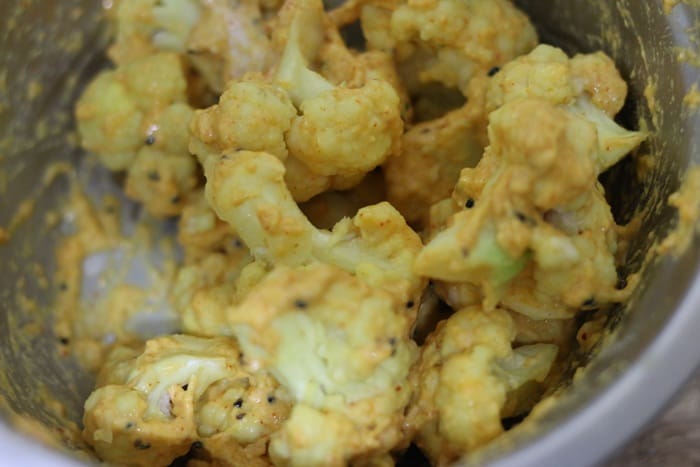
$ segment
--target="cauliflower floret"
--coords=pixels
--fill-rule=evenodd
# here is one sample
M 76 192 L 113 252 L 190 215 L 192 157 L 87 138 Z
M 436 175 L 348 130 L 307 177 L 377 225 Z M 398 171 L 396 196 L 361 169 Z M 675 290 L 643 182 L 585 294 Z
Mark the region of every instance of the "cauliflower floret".
M 416 435 L 415 441 L 436 465 L 445 465 L 487 443 L 503 432 L 501 418 L 511 414 L 504 414 L 503 410 L 513 393 L 528 382 L 541 382 L 546 378 L 557 352 L 557 346 L 549 344 L 537 344 L 512 349 L 511 343 L 515 336 L 515 328 L 508 314 L 498 309 L 487 313 L 479 307 L 470 307 L 459 311 L 441 323 L 422 348 L 420 357 L 410 377 L 410 381 L 415 390 L 407 414 L 407 428 Z
M 494 77 L 487 97 L 488 109 L 493 110 L 506 102 L 525 97 L 537 97 L 546 99 L 554 104 L 569 104 L 584 95 L 595 105 L 602 110 L 610 117 L 614 117 L 621 109 L 624 104 L 627 93 L 627 85 L 620 75 L 613 61 L 605 53 L 579 54 L 570 59 L 561 49 L 543 44 L 538 46 L 529 53 L 518 58 L 505 65 Z
M 116 349 L 98 378 L 98 386 L 85 403 L 83 436 L 104 461 L 126 465 L 167 466 L 176 458 L 187 453 L 194 442 L 200 441 L 212 457 L 224 462 L 232 452 L 263 465 L 267 453 L 259 448 L 289 412 L 285 397 L 278 397 L 278 404 L 270 404 L 267 398 L 278 393 L 278 385 L 270 376 L 260 372 L 254 373 L 240 363 L 241 355 L 234 341 L 226 338 L 205 339 L 179 335 L 148 340 L 142 354 L 130 349 Z M 242 401 L 223 410 L 214 408 L 212 399 L 223 391 L 226 398 L 235 393 Z
M 128 63 L 159 52 L 173 52 L 181 55 L 203 78 L 211 90 L 219 94 L 228 80 L 240 78 L 247 72 L 266 71 L 271 64 L 273 55 L 272 46 L 264 28 L 261 6 L 256 1 L 232 2 L 225 0 L 120 0 L 110 16 L 115 25 L 116 39 L 108 52 L 110 58 L 119 65 Z
M 273 264 L 301 264 L 309 259 L 312 249 L 313 227 L 300 211 L 284 182 L 284 165 L 275 156 L 262 152 L 239 151 L 230 155 L 225 155 L 217 160 L 213 157 L 208 158 L 204 167 L 207 180 L 205 187 L 206 196 L 210 205 L 220 218 L 227 222 L 236 230 L 255 258 Z
M 627 82 L 621 77 L 613 60 L 601 51 L 590 54 L 576 54 L 569 62 L 574 83 L 574 87 L 578 94 L 585 94 L 595 106 L 601 109 L 611 118 L 618 114 L 624 105 L 627 94 Z
M 492 72 L 505 63 L 535 47 L 537 40 L 535 29 L 525 15 L 508 0 L 469 0 L 465 1 L 431 0 L 426 2 L 394 0 L 349 0 L 329 13 L 336 25 L 348 25 L 359 18 L 368 49 L 389 53 L 394 56 L 410 93 L 415 96 L 423 93 L 423 87 L 429 83 L 441 83 L 450 88 L 457 88 L 465 91 L 472 77 Z
M 529 54 L 518 58 L 509 63 L 494 77 L 487 93 L 487 108 L 490 112 L 508 102 L 523 98 L 537 98 L 544 99 L 554 104 L 561 105 L 570 112 L 594 124 L 598 134 L 599 154 L 596 160 L 597 169 L 600 174 L 613 165 L 643 141 L 647 136 L 641 132 L 631 132 L 619 126 L 612 119 L 623 106 L 627 92 L 627 86 L 617 70 L 613 61 L 602 52 L 585 55 L 578 55 L 569 59 L 562 50 L 548 45 L 540 45 Z
M 428 225 L 430 216 L 429 211 L 432 205 L 449 196 L 462 168 L 476 166 L 487 143 L 486 125 L 487 117 L 484 107 L 484 97 L 488 81 L 487 76 L 474 78 L 469 84 L 468 99 L 465 105 L 437 119 L 416 124 L 406 131 L 402 137 L 402 156 L 388 159 L 383 166 L 387 187 L 388 200 L 399 210 L 409 223 L 422 227 Z
M 171 294 L 174 309 L 179 313 L 183 330 L 188 333 L 201 336 L 231 335 L 225 315 L 226 308 L 240 302 L 269 272 L 269 268 L 259 262 L 252 262 L 250 257 L 233 260 L 221 254 L 213 254 L 200 262 L 183 267 L 178 273 Z
M 125 186 L 125 193 L 129 198 L 142 202 L 147 211 L 156 216 L 163 217 L 178 215 L 181 211 L 187 196 L 197 185 L 196 173 L 197 169 L 196 162 L 189 153 L 169 154 L 150 148 L 142 148 L 137 154 L 132 165 L 128 168 Z
M 227 324 L 223 313 L 225 308 L 239 300 L 262 277 L 267 273 L 267 269 L 259 264 L 255 264 L 249 251 L 230 225 L 219 219 L 216 214 L 209 206 L 202 190 L 193 197 L 184 210 L 179 222 L 178 239 L 185 252 L 185 261 L 178 271 L 169 294 L 170 302 L 181 318 L 183 331 L 190 334 L 211 336 L 226 334 Z
M 598 133 L 600 152 L 597 162 L 597 171 L 602 172 L 626 154 L 644 138 L 643 134 L 624 130 L 611 119 L 620 109 L 624 102 L 627 89 L 612 60 L 601 52 L 588 55 L 578 55 L 570 60 L 561 50 L 548 46 L 539 46 L 528 55 L 517 59 L 507 65 L 490 80 L 484 75 L 473 77 L 466 92 L 467 102 L 463 107 L 435 120 L 418 124 L 408 130 L 403 136 L 401 157 L 388 159 L 384 166 L 386 174 L 389 199 L 409 221 L 423 227 L 429 223 L 429 206 L 449 196 L 449 191 L 456 181 L 462 168 L 476 166 L 487 142 L 486 129 L 487 114 L 506 103 L 525 97 L 538 97 L 563 106 L 571 112 L 595 124 Z
M 167 416 L 157 417 L 147 416 L 148 402 L 142 393 L 125 386 L 119 385 L 108 385 L 95 390 L 86 401 L 83 421 L 84 429 L 83 434 L 86 442 L 91 445 L 102 460 L 115 464 L 149 466 L 167 466 L 176 458 L 187 453 L 196 438 L 196 432 L 191 403 L 175 392 L 168 398 L 168 403 L 173 402 Z
M 192 29 L 186 43 L 188 58 L 195 68 L 202 74 L 212 90 L 218 93 L 222 91 L 229 80 L 239 79 L 249 72 L 266 72 L 272 64 L 274 55 L 271 42 L 266 32 L 260 5 L 254 1 L 232 2 L 228 0 L 209 0 L 202 3 L 202 11 L 201 16 Z
M 520 11 L 508 0 L 430 0 L 426 1 L 409 1 L 402 3 L 393 11 L 390 24 L 391 37 L 395 39 L 395 56 L 399 62 L 409 62 L 417 57 L 420 62 L 419 82 L 439 81 L 447 86 L 465 90 L 472 77 L 478 74 L 484 74 L 493 67 L 501 66 L 516 57 L 531 50 L 537 43 L 537 36 L 534 28 L 525 14 Z M 383 2 L 379 2 L 380 8 L 386 6 Z M 363 23 L 366 32 L 369 27 Z
M 118 374 L 126 379 L 118 381 L 110 375 L 106 384 L 97 388 L 86 401 L 84 419 L 84 438 L 104 461 L 133 465 L 167 465 L 177 457 L 185 454 L 197 438 L 196 425 L 194 419 L 194 400 L 201 396 L 207 386 L 217 380 L 228 376 L 226 353 L 208 355 L 213 349 L 205 349 L 199 341 L 186 342 L 183 336 L 156 339 L 148 342 L 144 353 L 130 362 L 110 363 L 119 369 Z M 197 345 L 183 353 L 180 347 L 188 343 Z M 130 353 L 119 353 L 120 357 L 132 357 Z
M 295 157 L 289 157 L 285 162 L 286 171 L 284 177 L 287 186 L 295 201 L 300 202 L 305 202 L 318 195 L 330 190 L 346 190 L 356 187 L 364 177 L 362 173 L 349 176 L 339 175 L 330 177 L 314 173 L 305 164 Z
M 411 265 L 422 246 L 419 237 L 405 223 L 400 214 L 387 203 L 362 208 L 354 218 L 341 220 L 331 232 L 315 229 L 292 200 L 282 180 L 284 167 L 275 158 L 263 153 L 238 152 L 231 158 L 221 160 L 212 172 L 207 187 L 210 202 L 221 218 L 234 225 L 245 224 L 240 231 L 241 237 L 251 249 L 256 259 L 272 264 L 302 264 L 316 260 L 337 265 L 346 270 L 393 291 L 400 303 L 417 302 L 426 282 L 411 273 Z
M 98 154 L 103 164 L 113 170 L 124 170 L 130 165 L 137 151 L 144 146 L 148 135 L 148 130 L 153 125 L 144 125 L 145 114 L 150 111 L 148 107 L 154 103 L 151 99 L 141 102 L 132 90 L 132 83 L 127 82 L 127 76 L 124 69 L 100 73 L 88 86 L 76 105 L 76 116 L 81 142 L 83 147 Z M 185 83 L 181 73 L 176 70 L 170 82 L 175 85 L 173 89 L 154 87 L 158 91 L 164 91 L 164 104 L 168 105 L 170 100 L 176 102 L 184 100 Z M 170 66 L 177 57 L 162 55 L 155 58 L 156 64 L 163 64 L 165 71 L 171 71 Z M 154 77 L 154 84 L 162 81 L 164 73 Z M 143 70 L 147 67 L 147 62 L 143 62 Z M 142 68 L 137 64 L 136 69 Z
M 186 104 L 186 84 L 180 59 L 174 54 L 162 53 L 143 58 L 99 75 L 88 87 L 78 102 L 76 108 L 76 118 L 82 145 L 85 149 L 94 152 L 104 165 L 114 171 L 126 170 L 126 195 L 133 199 L 142 202 L 154 216 L 171 216 L 180 212 L 188 195 L 197 185 L 197 165 L 188 150 L 187 126 L 193 110 Z
M 324 15 L 320 1 L 295 1 L 289 0 L 280 14 L 286 43 L 282 56 L 270 83 L 257 74 L 241 82 L 230 83 L 218 106 L 196 113 L 190 127 L 192 135 L 191 149 L 204 164 L 207 157 L 241 149 L 268 152 L 279 157 L 287 166 L 286 181 L 296 201 L 304 201 L 329 189 L 347 189 L 358 184 L 367 173 L 398 152 L 403 125 L 400 114 L 399 98 L 392 85 L 381 79 L 368 79 L 354 87 L 336 86 L 306 66 L 318 53 L 320 41 L 313 42 L 308 38 L 324 31 Z
M 221 218 L 236 228 L 258 263 L 270 265 L 283 264 L 294 265 L 320 261 L 338 266 L 370 283 L 390 291 L 400 303 L 418 303 L 426 282 L 411 271 L 412 263 L 422 246 L 418 235 L 407 226 L 400 214 L 386 202 L 360 209 L 353 219 L 346 218 L 339 221 L 331 231 L 315 229 L 292 199 L 283 181 L 284 166 L 270 154 L 241 151 L 221 160 L 208 171 L 207 192 L 211 205 Z
M 544 102 L 533 100 L 524 100 L 509 104 L 491 114 L 489 129 L 491 145 L 477 168 L 463 170 L 460 181 L 455 191 L 455 197 L 467 199 L 464 210 L 459 210 L 447 219 L 442 231 L 436 233 L 417 259 L 416 268 L 422 274 L 453 282 L 467 282 L 482 285 L 487 295 L 495 294 L 525 267 L 530 228 L 518 218 L 528 219 L 529 211 L 538 210 L 544 211 L 572 202 L 595 183 L 591 153 L 595 142 L 590 125 L 570 117 L 563 111 Z M 507 216 L 504 220 L 503 235 L 499 233 L 499 216 Z M 533 133 L 533 128 L 550 128 L 549 133 Z M 488 308 L 492 308 L 498 300 L 491 296 Z M 512 124 L 519 118 L 523 120 L 527 116 L 517 127 Z
M 247 373 L 241 373 L 239 377 L 234 379 L 222 379 L 211 385 L 198 401 L 196 412 L 196 419 L 204 456 L 212 459 L 219 465 L 229 467 L 247 466 L 262 467 L 271 465 L 268 453 L 269 436 L 279 430 L 289 415 L 292 407 L 292 400 L 286 390 L 280 386 L 274 378 L 257 372 L 252 377 Z
M 403 124 L 400 114 L 399 98 L 392 85 L 382 80 L 370 79 L 358 88 L 335 87 L 318 74 L 309 69 L 299 42 L 302 27 L 308 27 L 297 20 L 292 23 L 287 44 L 276 74 L 276 81 L 289 92 L 291 98 L 301 113 L 294 121 L 286 140 L 291 152 L 313 172 L 320 175 L 341 175 L 350 176 L 370 171 L 382 163 L 390 156 L 398 153 Z
M 362 453 L 364 447 L 358 438 L 364 434 L 345 416 L 331 411 L 323 411 L 304 404 L 296 404 L 282 430 L 276 433 L 274 443 L 269 447 L 276 465 L 305 467 L 310 466 L 343 466 L 348 464 L 348 457 L 358 452 Z M 338 442 L 343 439 L 343 443 Z
M 543 98 L 554 104 L 567 104 L 573 102 L 577 96 L 572 77 L 568 56 L 560 49 L 547 45 L 539 45 L 528 54 L 520 57 L 504 65 L 502 69 L 494 76 L 487 95 L 487 106 L 489 110 L 495 110 L 507 102 L 516 100 L 520 98 L 533 97 Z
M 510 285 L 502 301 L 503 305 L 535 319 L 564 319 L 572 317 L 575 309 L 591 310 L 608 303 L 621 301 L 630 291 L 618 290 L 618 278 L 615 259 L 617 248 L 616 226 L 601 187 L 597 184 L 582 205 L 565 213 L 568 225 L 563 224 L 553 216 L 561 215 L 555 210 L 547 213 L 541 226 L 533 231 L 531 247 L 534 266 L 527 269 Z
M 413 113 L 411 101 L 403 82 L 397 71 L 393 58 L 389 53 L 378 50 L 370 50 L 361 52 L 348 48 L 338 30 L 332 27 L 326 27 L 325 41 L 320 46 L 317 59 L 321 75 L 335 85 L 343 85 L 350 88 L 357 88 L 372 79 L 384 81 L 390 84 L 396 92 L 400 100 L 401 117 L 404 122 L 411 122 Z M 334 12 L 330 11 L 329 16 Z
M 361 173 L 367 173 L 385 161 L 387 157 L 398 153 L 400 138 L 403 128 L 399 107 L 399 98 L 391 85 L 381 80 L 369 80 L 360 90 L 339 88 L 300 103 L 301 116 L 295 118 L 286 140 L 291 152 L 314 173 L 327 176 L 338 175 L 352 176 Z
M 236 289 L 236 284 L 243 270 L 253 260 L 242 246 L 241 254 L 233 257 L 219 253 L 213 253 L 196 262 L 185 265 L 179 269 L 170 293 L 171 302 L 176 312 L 180 315 L 184 332 L 202 335 L 217 335 L 222 334 L 219 329 L 224 321 L 221 315 L 223 308 L 232 302 Z
M 397 304 L 392 296 L 379 288 L 370 286 L 337 267 L 323 264 L 292 268 L 278 266 L 252 290 L 241 303 L 227 310 L 228 321 L 252 365 L 270 370 L 296 401 L 289 420 L 271 439 L 270 454 L 277 465 L 346 465 L 350 462 L 370 459 L 387 453 L 403 440 L 402 431 L 404 409 L 410 395 L 405 386 L 409 369 L 414 359 L 416 347 L 409 337 L 413 319 L 403 304 Z M 312 436 L 321 431 L 326 433 L 318 439 Z
M 115 42 L 108 50 L 109 57 L 117 64 L 125 64 L 150 55 L 159 51 L 168 51 L 178 53 L 184 53 L 186 49 L 185 44 L 191 30 L 197 22 L 201 14 L 200 0 L 119 0 L 115 9 L 110 16 L 113 21 L 116 32 Z
M 248 81 L 230 81 L 220 98 L 218 104 L 203 110 L 196 111 L 189 128 L 192 134 L 191 148 L 203 164 L 207 157 L 238 149 L 269 152 L 284 161 L 288 154 L 284 136 L 290 129 L 297 112 L 286 92 L 277 86 L 252 79 Z
M 580 309 L 594 309 L 604 304 L 623 300 L 630 290 L 617 290 L 617 276 L 615 257 L 617 246 L 616 226 L 601 187 L 597 185 L 581 201 L 581 206 L 567 210 L 554 209 L 546 212 L 537 226 L 532 226 L 529 251 L 523 259 L 509 263 L 511 267 L 503 279 L 512 280 L 509 284 L 501 283 L 501 287 L 495 289 L 501 305 L 537 320 L 569 319 Z M 453 309 L 481 303 L 484 299 L 484 290 L 476 282 L 453 281 L 439 281 L 435 286 L 437 292 Z M 495 268 L 499 263 L 487 259 L 485 265 Z M 461 221 L 456 216 L 454 222 Z
M 293 199 L 284 182 L 284 165 L 271 154 L 241 151 L 215 161 L 211 159 L 205 169 L 207 178 L 206 192 L 210 205 L 218 215 L 236 229 L 256 260 L 269 265 L 297 265 L 319 262 L 333 264 L 374 284 L 391 291 L 399 303 L 418 303 L 426 281 L 412 273 L 412 265 L 422 246 L 420 238 L 405 222 L 402 216 L 386 202 L 360 209 L 353 219 L 343 219 L 330 231 L 316 229 L 303 214 Z

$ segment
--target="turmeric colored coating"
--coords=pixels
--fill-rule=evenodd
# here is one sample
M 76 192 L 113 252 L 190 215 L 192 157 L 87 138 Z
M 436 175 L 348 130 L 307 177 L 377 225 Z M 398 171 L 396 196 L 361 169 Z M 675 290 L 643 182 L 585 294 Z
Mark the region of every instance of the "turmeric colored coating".
M 590 351 L 609 305 L 626 299 L 633 288 L 618 281 L 618 230 L 598 177 L 637 147 L 647 135 L 621 127 L 614 119 L 627 98 L 627 86 L 611 59 L 601 52 L 572 56 L 539 41 L 530 20 L 508 0 L 352 0 L 328 12 L 320 0 L 117 0 L 107 14 L 114 40 L 107 53 L 114 66 L 94 77 L 75 106 L 80 144 L 110 171 L 124 173 L 124 195 L 143 206 L 146 219 L 178 216 L 174 260 L 156 287 L 172 322 L 163 336 L 139 334 L 139 310 L 153 297 L 137 284 L 119 284 L 93 313 L 75 318 L 83 270 L 94 256 L 120 243 L 117 219 L 91 217 L 86 199 L 75 201 L 79 232 L 68 238 L 58 256 L 59 275 L 67 286 L 57 303 L 56 331 L 97 375 L 97 386 L 85 403 L 83 437 L 103 462 L 122 465 L 167 466 L 177 459 L 193 466 L 392 466 L 412 442 L 437 466 L 467 456 L 504 433 L 502 419 L 524 416 L 557 380 L 575 350 Z M 342 27 L 356 21 L 363 30 L 366 48 L 349 46 Z M 597 309 L 596 320 L 581 325 L 583 312 Z

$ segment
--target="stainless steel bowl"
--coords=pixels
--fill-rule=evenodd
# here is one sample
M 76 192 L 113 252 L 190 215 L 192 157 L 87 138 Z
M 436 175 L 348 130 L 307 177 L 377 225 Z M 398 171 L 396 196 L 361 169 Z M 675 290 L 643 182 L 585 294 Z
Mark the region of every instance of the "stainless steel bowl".
M 78 167 L 82 153 L 73 145 L 71 107 L 84 82 L 103 64 L 100 53 L 106 43 L 99 19 L 100 3 L 93 0 L 64 0 L 60 3 L 35 0 L 4 0 L 0 4 L 0 226 L 13 225 L 12 241 L 0 248 L 0 414 L 6 423 L 0 423 L 0 460 L 24 466 L 82 464 L 77 454 L 82 442 L 69 434 L 79 420 L 92 381 L 70 361 L 57 356 L 50 324 L 50 303 L 55 290 L 41 281 L 42 270 L 49 278 L 54 265 L 53 246 L 61 231 L 45 227 L 45 213 L 60 206 L 68 184 L 62 177 L 42 182 L 42 171 L 50 162 L 63 161 Z M 700 359 L 700 242 L 696 241 L 680 258 L 661 257 L 646 268 L 643 283 L 629 304 L 617 310 L 610 322 L 614 337 L 532 429 L 516 430 L 464 464 L 487 463 L 498 466 L 586 466 L 601 461 L 648 423 L 692 374 Z M 628 261 L 628 270 L 638 269 L 651 245 L 674 225 L 674 212 L 665 202 L 689 167 L 700 163 L 700 115 L 683 107 L 682 100 L 692 85 L 699 82 L 698 68 L 677 59 L 679 55 L 692 56 L 699 51 L 700 6 L 678 5 L 669 16 L 663 13 L 662 1 L 615 0 L 523 0 L 518 2 L 535 20 L 544 39 L 573 51 L 604 50 L 614 57 L 630 84 L 630 99 L 623 117 L 629 125 L 646 124 L 653 134 L 644 151 L 655 158 L 653 169 L 641 182 L 636 179 L 633 158 L 617 166 L 604 180 L 618 220 L 626 221 L 639 205 L 647 207 L 642 229 L 636 237 Z M 59 442 L 47 448 L 26 432 L 48 439 L 52 433 Z M 103 177 L 95 190 L 116 189 L 110 177 Z M 33 206 L 19 203 L 28 198 L 36 200 Z M 47 404 L 47 393 L 58 403 Z

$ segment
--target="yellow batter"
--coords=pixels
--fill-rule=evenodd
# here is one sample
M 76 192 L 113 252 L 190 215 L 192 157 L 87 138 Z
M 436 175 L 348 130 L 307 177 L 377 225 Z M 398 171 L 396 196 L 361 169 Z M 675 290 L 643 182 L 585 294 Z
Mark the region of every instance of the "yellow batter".
M 525 415 L 557 379 L 572 351 L 590 349 L 595 323 L 576 329 L 576 317 L 626 299 L 637 282 L 618 277 L 619 232 L 597 177 L 637 147 L 647 135 L 622 128 L 613 121 L 626 99 L 627 87 L 611 59 L 601 52 L 571 57 L 554 47 L 539 44 L 530 20 L 508 0 L 358 0 L 326 13 L 320 0 L 162 0 L 118 0 L 107 13 L 115 36 L 109 55 L 114 67 L 96 76 L 77 103 L 75 111 L 82 145 L 110 170 L 125 173 L 124 194 L 156 218 L 179 216 L 177 238 L 183 258 L 151 275 L 148 286 L 117 284 L 91 309 L 79 306 L 86 265 L 95 255 L 122 246 L 118 225 L 109 212 L 96 212 L 77 191 L 71 205 L 79 226 L 59 250 L 59 277 L 65 289 L 58 302 L 56 325 L 65 353 L 97 356 L 82 362 L 99 373 L 97 387 L 85 404 L 83 437 L 100 459 L 115 464 L 164 466 L 185 455 L 191 465 L 367 466 L 390 465 L 414 442 L 438 466 L 470 453 L 504 433 L 502 419 Z M 175 318 L 169 335 L 143 336 L 139 310 L 162 298 Z M 435 96 L 436 85 L 467 99 L 456 105 L 434 104 L 429 121 L 416 121 L 413 105 Z M 366 51 L 347 47 L 338 26 L 358 20 L 368 41 Z M 438 326 L 417 331 L 429 335 L 421 347 L 412 339 L 418 320 Z M 673 202 L 686 204 L 684 191 Z M 437 296 L 451 308 L 442 312 Z

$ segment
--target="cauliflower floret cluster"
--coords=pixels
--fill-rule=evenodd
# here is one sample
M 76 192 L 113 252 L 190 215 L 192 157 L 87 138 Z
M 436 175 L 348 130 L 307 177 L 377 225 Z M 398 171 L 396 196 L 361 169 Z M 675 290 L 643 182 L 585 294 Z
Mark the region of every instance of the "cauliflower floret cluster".
M 275 53 L 263 20 L 263 11 L 274 11 L 280 6 L 273 2 L 230 2 L 226 0 L 120 0 L 110 4 L 109 17 L 116 39 L 107 53 L 117 69 L 103 73 L 88 86 L 75 109 L 82 146 L 96 154 L 110 170 L 127 172 L 125 191 L 130 198 L 143 204 L 152 215 L 167 217 L 180 214 L 190 193 L 200 184 L 200 174 L 195 160 L 190 154 L 188 129 L 194 107 L 210 103 L 229 80 L 254 71 L 266 71 L 272 64 Z
M 229 80 L 239 78 L 250 72 L 263 72 L 268 70 L 272 64 L 275 54 L 264 20 L 265 11 L 269 9 L 273 10 L 278 7 L 273 3 L 265 6 L 264 2 L 250 1 L 233 2 L 228 0 L 212 0 L 204 2 L 200 0 L 203 9 L 201 17 L 191 30 L 186 43 L 186 51 L 189 60 L 213 91 L 220 93 Z
M 76 118 L 83 147 L 95 153 L 106 167 L 115 171 L 126 171 L 126 194 L 133 199 L 143 202 L 151 214 L 159 216 L 169 216 L 177 214 L 181 211 L 187 196 L 197 184 L 197 163 L 188 151 L 187 128 L 193 111 L 187 102 L 186 90 L 187 86 L 181 61 L 176 54 L 162 53 L 140 59 L 111 71 L 104 72 L 92 81 L 78 102 L 76 108 Z
M 409 337 L 413 314 L 385 291 L 371 286 L 337 267 L 321 264 L 293 268 L 278 267 L 259 283 L 241 303 L 228 309 L 227 317 L 233 331 L 253 365 L 269 369 L 296 401 L 289 419 L 273 437 L 270 446 L 270 454 L 278 465 L 316 465 L 341 466 L 386 455 L 402 440 L 403 415 L 409 395 L 405 384 L 409 369 L 414 359 L 416 347 Z M 308 435 L 312 433 L 334 433 L 330 439 Z
M 610 61 L 602 55 L 580 56 L 570 60 L 560 50 L 547 46 L 540 46 L 530 54 L 508 64 L 492 81 L 487 97 L 490 105 L 497 108 L 489 114 L 489 146 L 477 167 L 463 169 L 451 199 L 436 207 L 433 237 L 415 263 L 420 273 L 454 284 L 443 288 L 447 302 L 458 307 L 484 300 L 485 307 L 492 308 L 499 302 L 534 319 L 569 318 L 582 308 L 593 308 L 619 300 L 625 295 L 617 289 L 616 252 L 616 226 L 597 176 L 645 139 L 644 133 L 630 132 L 617 125 L 604 110 L 592 102 L 606 103 L 609 112 L 616 111 L 624 100 L 626 89 Z M 592 81 L 606 77 L 597 87 Z
M 427 90 L 426 84 L 435 83 L 465 91 L 472 78 L 488 72 L 533 49 L 537 44 L 537 34 L 528 17 L 508 0 L 432 0 L 428 1 L 400 0 L 357 0 L 347 2 L 331 15 L 336 24 L 345 25 L 359 18 L 368 49 L 383 51 L 392 54 L 410 94 L 421 94 Z
M 569 59 L 561 49 L 546 45 L 540 45 L 529 54 L 514 60 L 495 76 L 487 94 L 487 111 L 492 111 L 506 103 L 525 98 L 543 99 L 552 104 L 563 106 L 570 113 L 578 116 L 594 125 L 596 130 L 599 150 L 595 161 L 596 171 L 600 173 L 612 166 L 642 142 L 646 137 L 645 133 L 628 131 L 618 125 L 613 119 L 623 106 L 627 95 L 627 86 L 611 59 L 601 52 L 583 55 L 577 55 Z
M 275 266 L 295 266 L 319 263 L 333 265 L 358 277 L 366 283 L 389 292 L 397 305 L 405 307 L 414 317 L 427 281 L 413 272 L 413 262 L 423 246 L 420 238 L 391 205 L 385 202 L 361 208 L 353 218 L 342 218 L 330 231 L 316 228 L 308 219 L 293 200 L 284 182 L 284 166 L 277 158 L 267 153 L 240 151 L 208 164 L 206 191 L 210 206 L 218 216 L 236 229 L 240 242 L 233 253 L 212 252 L 201 259 L 185 265 L 179 272 L 173 292 L 173 300 L 183 319 L 183 328 L 188 332 L 203 335 L 215 335 L 229 332 L 221 311 L 223 306 L 237 303 Z
M 522 418 L 564 376 L 574 353 L 591 350 L 589 335 L 599 334 L 609 305 L 626 299 L 633 288 L 619 280 L 618 229 L 598 177 L 641 143 L 646 134 L 624 129 L 614 120 L 627 98 L 627 86 L 610 58 L 601 52 L 571 57 L 553 46 L 539 45 L 532 23 L 508 0 L 351 0 L 328 12 L 320 0 L 116 0 L 108 13 L 115 40 L 107 54 L 116 66 L 93 79 L 75 108 L 81 142 L 108 170 L 125 172 L 125 193 L 156 217 L 177 216 L 178 268 L 159 296 L 167 296 L 180 334 L 152 338 L 117 335 L 98 352 L 107 356 L 84 410 L 84 437 L 102 461 L 122 465 L 205 465 L 300 466 L 393 465 L 412 442 L 437 466 L 453 462 L 504 434 L 504 419 Z M 366 41 L 362 50 L 350 46 L 340 28 L 358 20 Z M 125 317 L 138 312 L 124 299 L 118 308 Z M 598 310 L 594 321 L 580 325 L 590 310 Z
M 416 78 L 421 82 L 437 81 L 451 87 L 465 89 L 472 77 L 504 64 L 535 47 L 537 43 L 537 35 L 529 19 L 508 0 L 470 0 L 464 1 L 450 0 L 410 1 L 398 3 L 391 16 L 390 27 L 398 62 L 403 62 L 417 72 Z
M 557 353 L 557 346 L 552 344 L 533 344 L 513 348 L 512 343 L 516 335 L 516 328 L 508 313 L 502 310 L 486 312 L 479 305 L 462 309 L 440 324 L 421 349 L 420 359 L 411 374 L 411 383 L 416 389 L 410 404 L 407 417 L 408 428 L 416 432 L 416 442 L 436 465 L 443 465 L 453 461 L 494 439 L 503 432 L 502 418 L 519 414 L 515 408 L 523 406 L 511 400 L 519 396 L 518 390 L 530 383 L 542 383 L 547 376 Z
M 157 51 L 184 52 L 186 48 L 185 44 L 190 31 L 197 22 L 201 13 L 201 9 L 198 0 L 119 0 L 111 4 L 108 17 L 114 30 L 115 40 L 108 52 L 109 57 L 117 64 L 124 64 L 150 55 Z
M 279 6 L 272 2 L 257 2 L 253 1 L 235 2 L 224 0 L 118 0 L 111 8 L 111 20 L 115 33 L 115 41 L 108 51 L 108 55 L 115 63 L 120 65 L 164 51 L 180 54 L 212 91 L 220 93 L 228 79 L 238 78 L 249 71 L 264 71 L 271 65 L 274 54 L 269 36 L 263 23 L 263 13 L 267 10 L 274 10 Z
M 285 168 L 278 158 L 263 152 L 240 151 L 213 161 L 205 167 L 207 176 L 206 193 L 210 204 L 217 214 L 236 229 L 256 260 L 273 266 L 280 265 L 294 266 L 320 262 L 335 265 L 364 279 L 369 283 L 392 292 L 398 303 L 418 303 L 426 281 L 413 272 L 413 263 L 422 246 L 420 238 L 405 222 L 402 216 L 387 202 L 361 208 L 353 219 L 342 219 L 329 231 L 314 227 L 294 201 L 284 181 Z
M 458 90 L 468 100 L 460 109 L 437 109 L 438 118 L 431 117 L 409 129 L 402 137 L 402 157 L 389 159 L 384 166 L 389 199 L 412 225 L 425 229 L 429 223 L 429 209 L 431 205 L 447 197 L 462 168 L 476 166 L 487 143 L 486 127 L 487 113 L 484 100 L 488 77 L 509 61 L 535 47 L 538 38 L 528 18 L 508 1 L 461 1 L 439 0 L 430 2 L 374 1 L 347 2 L 344 12 L 335 18 L 341 24 L 359 17 L 370 49 L 388 52 L 393 55 L 410 94 L 420 103 L 427 101 L 435 108 L 440 92 L 436 93 L 434 84 Z
M 286 182 L 296 201 L 305 201 L 331 188 L 346 189 L 358 184 L 366 174 L 398 152 L 403 125 L 399 96 L 390 82 L 370 76 L 355 87 L 335 85 L 308 66 L 316 58 L 322 45 L 321 39 L 312 43 L 307 37 L 322 36 L 327 21 L 320 1 L 298 0 L 284 6 L 280 15 L 289 18 L 285 31 L 286 44 L 274 75 L 267 81 L 256 75 L 240 81 L 229 82 L 217 105 L 196 113 L 191 126 L 193 137 L 191 148 L 204 165 L 207 158 L 237 150 L 264 151 L 276 156 L 286 164 Z
M 149 340 L 142 351 L 126 348 L 115 349 L 100 373 L 96 389 L 85 402 L 84 437 L 104 461 L 118 464 L 147 466 L 166 465 L 189 452 L 193 444 L 224 465 L 242 465 L 235 462 L 241 461 L 246 465 L 269 465 L 265 447 L 269 436 L 288 415 L 290 406 L 286 393 L 272 377 L 242 364 L 243 357 L 234 341 L 226 338 L 203 338 L 175 335 Z

